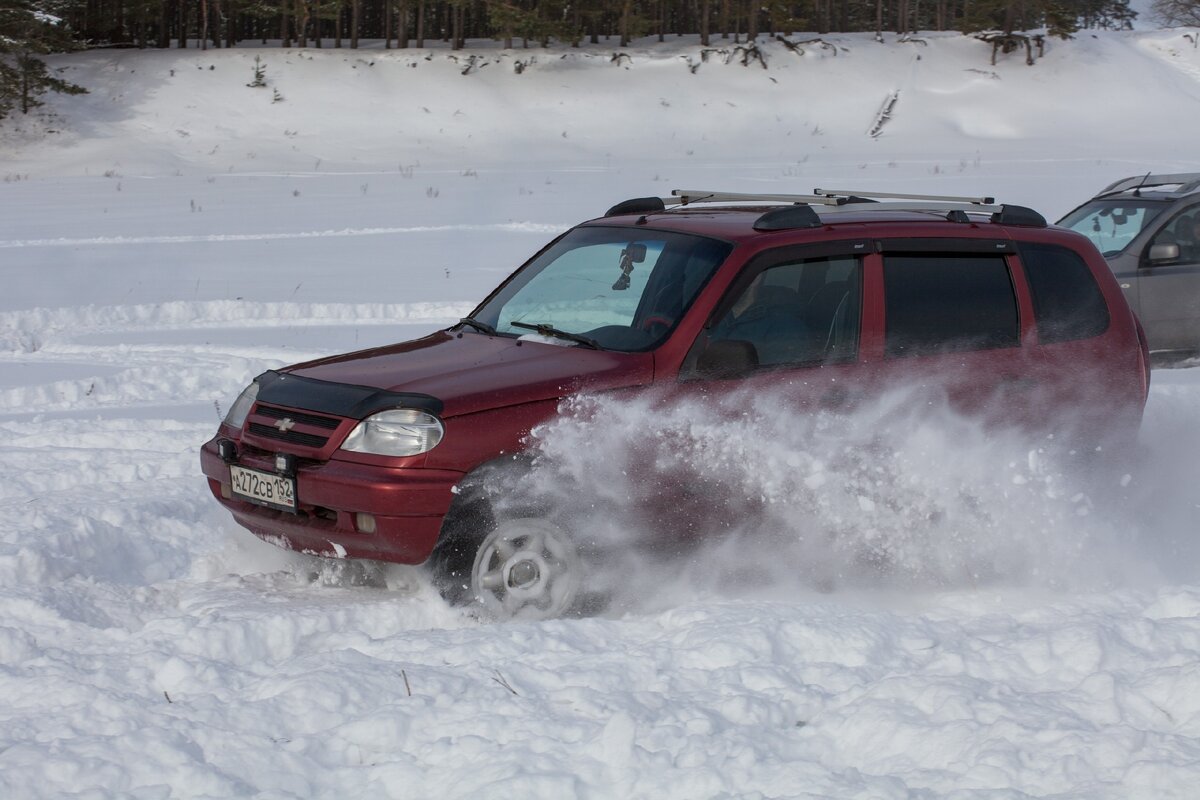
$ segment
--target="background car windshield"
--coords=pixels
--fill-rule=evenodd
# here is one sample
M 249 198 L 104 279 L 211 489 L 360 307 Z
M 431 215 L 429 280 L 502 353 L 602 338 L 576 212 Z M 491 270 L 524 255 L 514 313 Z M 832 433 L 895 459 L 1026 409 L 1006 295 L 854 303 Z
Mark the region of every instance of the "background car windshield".
M 1088 236 L 1106 257 L 1118 255 L 1137 237 L 1149 222 L 1159 215 L 1164 207 L 1160 204 L 1131 202 L 1128 198 L 1118 200 L 1096 201 L 1076 209 L 1061 220 L 1058 224 Z
M 525 336 L 533 332 L 514 324 L 545 325 L 561 331 L 586 336 L 605 348 L 630 351 L 651 348 L 668 334 L 732 247 L 727 243 L 695 236 L 623 227 L 583 227 L 570 232 L 531 262 L 474 314 L 475 318 L 495 327 L 499 332 Z

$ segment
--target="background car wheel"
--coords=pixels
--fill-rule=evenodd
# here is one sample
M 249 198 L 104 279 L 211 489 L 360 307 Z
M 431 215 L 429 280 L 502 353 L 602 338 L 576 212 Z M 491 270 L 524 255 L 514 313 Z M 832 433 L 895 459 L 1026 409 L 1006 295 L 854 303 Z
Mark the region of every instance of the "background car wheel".
M 558 617 L 572 610 L 579 596 L 582 580 L 582 564 L 575 546 L 564 529 L 546 519 L 532 517 L 505 520 L 496 525 L 480 542 L 471 571 L 470 582 L 472 595 L 495 618 L 534 620 Z

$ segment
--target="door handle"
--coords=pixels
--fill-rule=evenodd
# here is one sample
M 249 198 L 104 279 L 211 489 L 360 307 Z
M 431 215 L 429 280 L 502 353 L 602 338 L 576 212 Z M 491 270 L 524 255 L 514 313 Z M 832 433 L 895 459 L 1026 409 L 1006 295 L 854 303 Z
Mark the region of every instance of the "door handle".
M 819 397 L 819 406 L 823 409 L 839 409 L 856 404 L 864 397 L 864 393 L 860 391 L 853 391 L 841 386 L 830 389 Z
M 1039 383 L 1036 379 L 1027 377 L 1008 376 L 1000 379 L 998 384 L 999 388 L 1006 390 L 1023 391 L 1029 391 L 1037 387 Z

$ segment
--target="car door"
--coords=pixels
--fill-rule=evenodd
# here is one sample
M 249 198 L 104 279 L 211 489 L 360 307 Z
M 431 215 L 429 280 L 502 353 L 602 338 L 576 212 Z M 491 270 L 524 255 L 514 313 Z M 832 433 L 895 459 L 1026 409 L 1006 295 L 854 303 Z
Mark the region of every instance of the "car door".
M 881 364 L 876 381 L 914 394 L 913 400 L 936 410 L 943 403 L 953 410 L 1005 425 L 1025 425 L 1037 420 L 1043 383 L 1049 377 L 1033 346 L 1032 311 L 1026 289 L 1014 272 L 1014 244 L 1008 239 L 888 239 L 878 242 L 882 291 L 879 354 Z
M 710 394 L 776 391 L 791 411 L 842 406 L 859 394 L 852 378 L 862 372 L 858 367 L 864 300 L 864 260 L 871 243 L 861 240 L 769 249 L 750 260 L 713 309 L 706 326 L 696 340 L 680 371 L 681 385 L 688 391 L 701 390 Z
M 1200 205 L 1191 205 L 1167 217 L 1142 255 L 1138 267 L 1137 310 L 1153 349 L 1160 350 L 1192 350 L 1200 347 Z
M 773 248 L 751 257 L 709 311 L 678 371 L 678 382 L 666 394 L 665 403 L 694 402 L 705 410 L 697 421 L 701 436 L 714 420 L 728 420 L 731 437 L 743 426 L 761 424 L 765 430 L 785 420 L 832 409 L 846 409 L 870 393 L 862 383 L 872 366 L 859 363 L 863 315 L 872 313 L 864 292 L 864 266 L 870 241 L 862 240 Z M 729 519 L 731 507 L 751 515 L 760 497 L 739 495 L 740 487 L 704 466 L 670 456 L 659 459 L 654 504 L 666 515 L 653 523 L 665 529 L 675 523 L 673 509 L 691 508 L 688 518 L 700 522 L 685 530 L 675 530 L 676 537 L 699 537 L 705 526 Z M 682 441 L 674 446 L 679 453 L 692 453 L 696 443 Z M 677 471 L 663 470 L 662 463 L 675 464 Z

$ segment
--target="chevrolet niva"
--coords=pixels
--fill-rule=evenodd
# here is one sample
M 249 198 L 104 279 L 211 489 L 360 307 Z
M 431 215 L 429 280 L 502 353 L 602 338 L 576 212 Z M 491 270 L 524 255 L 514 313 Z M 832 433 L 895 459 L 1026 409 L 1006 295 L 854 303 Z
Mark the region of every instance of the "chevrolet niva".
M 1129 302 L 1143 324 L 1150 349 L 1157 359 L 1171 360 L 1200 354 L 1200 172 L 1135 176 L 1116 181 L 1061 219 L 1059 225 L 1079 232 L 1091 239 L 1107 260 Z
M 667 400 L 741 391 L 778 391 L 791 405 L 779 413 L 846 408 L 894 383 L 938 385 L 956 408 L 1005 424 L 1090 440 L 1109 434 L 1119 443 L 1135 439 L 1150 384 L 1146 337 L 1104 259 L 1086 236 L 1049 225 L 1032 209 L 975 198 L 816 190 L 813 195 L 754 195 L 677 190 L 669 198 L 630 199 L 560 235 L 500 285 L 468 318 L 424 338 L 266 371 L 243 391 L 200 456 L 212 492 L 239 524 L 270 543 L 321 556 L 429 565 L 445 597 L 478 605 L 499 618 L 546 618 L 573 610 L 582 595 L 584 561 L 567 522 L 534 508 L 508 512 L 472 487 L 497 466 L 518 463 L 532 429 L 556 416 L 564 399 L 579 393 L 657 393 Z

